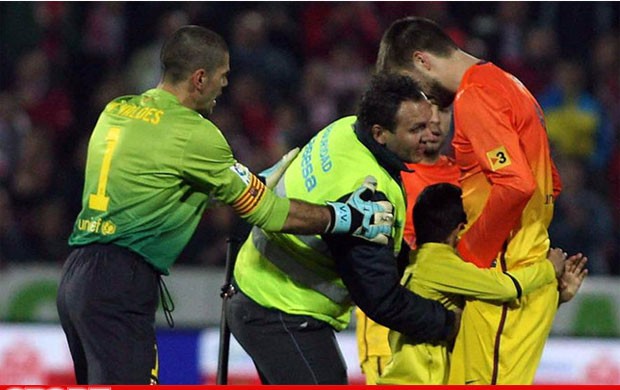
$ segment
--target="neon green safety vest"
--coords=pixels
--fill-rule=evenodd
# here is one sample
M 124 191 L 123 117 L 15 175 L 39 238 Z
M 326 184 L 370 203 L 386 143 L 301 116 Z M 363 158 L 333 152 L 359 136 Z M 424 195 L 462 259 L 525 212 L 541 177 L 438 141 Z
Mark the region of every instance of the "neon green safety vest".
M 297 235 L 267 232 L 255 227 L 239 252 L 234 273 L 235 280 L 242 291 L 259 304 L 267 308 L 277 309 L 290 314 L 307 315 L 328 323 L 339 331 L 348 325 L 353 304 L 347 290 L 337 272 L 335 264 L 326 244 L 319 235 Z M 403 234 L 406 209 L 404 193 L 400 183 L 393 178 L 377 161 L 374 155 L 358 140 L 353 127 L 357 117 L 351 116 L 336 120 L 312 138 L 292 163 L 275 190 L 281 195 L 323 205 L 326 201 L 335 201 L 360 187 L 366 176 L 372 175 L 377 179 L 379 191 L 385 194 L 394 207 L 395 224 L 392 233 L 395 245 L 395 255 L 399 252 Z

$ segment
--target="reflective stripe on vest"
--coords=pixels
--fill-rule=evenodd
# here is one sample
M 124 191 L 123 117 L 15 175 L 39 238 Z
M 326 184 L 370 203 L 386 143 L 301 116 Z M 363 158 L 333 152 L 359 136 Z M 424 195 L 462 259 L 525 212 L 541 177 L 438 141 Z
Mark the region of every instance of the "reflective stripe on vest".
M 331 253 L 326 243 L 315 235 L 296 235 L 297 238 L 308 246 L 312 248 L 323 255 L 327 257 L 332 258 Z M 274 189 L 274 193 L 279 196 L 283 197 L 287 197 L 286 190 L 285 182 L 282 177 L 276 185 Z
M 347 289 L 327 280 L 293 259 L 291 255 L 269 239 L 260 228 L 254 227 L 252 230 L 252 241 L 258 252 L 285 273 L 292 279 L 307 286 L 312 289 L 324 295 L 333 301 L 339 304 L 350 303 L 350 299 Z M 326 247 L 325 243 L 321 240 L 313 236 L 298 236 L 305 244 L 314 243 L 319 243 Z M 313 247 L 313 249 L 322 252 L 319 248 Z

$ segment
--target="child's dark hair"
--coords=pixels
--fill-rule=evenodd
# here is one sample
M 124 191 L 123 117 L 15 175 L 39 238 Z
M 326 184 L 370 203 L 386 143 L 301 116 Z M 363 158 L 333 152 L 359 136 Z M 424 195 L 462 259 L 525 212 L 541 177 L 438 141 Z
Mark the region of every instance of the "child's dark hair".
M 419 246 L 428 242 L 435 242 L 440 243 L 444 242 L 457 227 L 461 223 L 466 223 L 467 221 L 461 198 L 462 191 L 459 187 L 449 183 L 439 183 L 426 187 L 420 194 L 413 209 L 414 226 L 416 235 L 416 244 Z

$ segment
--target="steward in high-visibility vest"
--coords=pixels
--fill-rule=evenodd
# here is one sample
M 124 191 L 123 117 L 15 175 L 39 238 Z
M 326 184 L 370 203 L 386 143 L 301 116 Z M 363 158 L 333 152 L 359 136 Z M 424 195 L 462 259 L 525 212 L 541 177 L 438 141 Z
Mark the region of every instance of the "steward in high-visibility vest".
M 271 233 L 255 227 L 239 252 L 234 275 L 238 285 L 245 294 L 264 307 L 277 309 L 292 314 L 304 314 L 328 323 L 337 330 L 345 329 L 349 322 L 353 302 L 337 270 L 336 262 L 324 240 L 319 236 L 303 236 L 288 234 Z M 367 173 L 377 179 L 377 191 L 383 193 L 394 206 L 393 250 L 395 256 L 399 253 L 403 236 L 406 208 L 404 196 L 400 181 L 395 179 L 391 174 L 400 172 L 397 165 L 390 167 L 386 160 L 385 167 L 379 163 L 373 154 L 356 136 L 354 129 L 355 117 L 350 115 L 331 124 L 312 138 L 289 167 L 275 190 L 278 195 L 305 200 L 309 202 L 319 204 L 340 199 L 362 184 Z
M 320 362 L 335 350 L 324 339 L 333 339 L 333 330 L 339 331 L 347 327 L 354 304 L 359 306 L 369 317 L 387 327 L 398 330 L 415 340 L 430 342 L 446 339 L 453 330 L 455 316 L 436 302 L 427 301 L 400 286 L 397 257 L 408 255 L 408 250 L 401 252 L 406 210 L 405 197 L 399 173 L 406 168 L 403 161 L 411 162 L 422 155 L 421 138 L 429 129 L 431 107 L 412 80 L 404 76 L 375 76 L 370 88 L 364 95 L 357 116 L 345 117 L 330 124 L 309 141 L 286 171 L 276 187 L 277 193 L 319 204 L 348 198 L 364 181 L 367 175 L 373 175 L 377 183 L 375 197 L 385 197 L 394 207 L 393 241 L 388 245 L 380 245 L 354 237 L 307 236 L 267 232 L 255 227 L 238 254 L 234 274 L 236 286 L 240 293 L 232 297 L 227 314 L 232 333 L 253 359 L 264 383 L 272 384 L 333 383 L 346 383 L 346 370 L 339 366 L 337 352 L 330 363 Z M 326 372 L 342 370 L 344 379 L 337 372 L 330 376 Z M 329 330 L 321 334 L 321 326 Z

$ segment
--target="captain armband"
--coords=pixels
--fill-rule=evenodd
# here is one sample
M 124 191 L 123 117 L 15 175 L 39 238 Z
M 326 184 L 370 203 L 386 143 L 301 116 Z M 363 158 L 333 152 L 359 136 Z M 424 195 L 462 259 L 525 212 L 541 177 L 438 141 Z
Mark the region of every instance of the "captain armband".
M 238 214 L 243 217 L 253 212 L 264 197 L 266 192 L 266 188 L 262 181 L 241 164 L 237 163 L 229 169 L 235 171 L 246 184 L 247 186 L 241 194 L 231 205 Z

